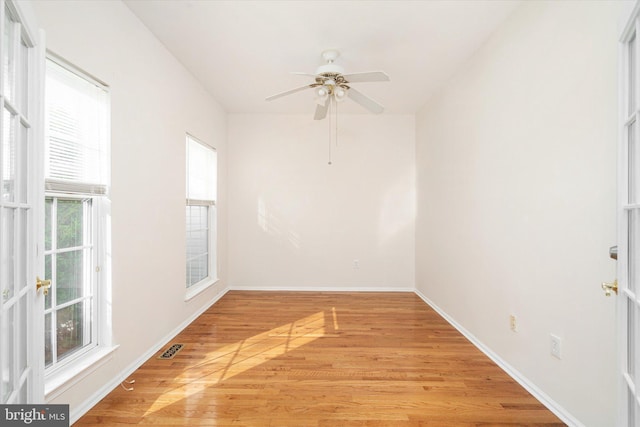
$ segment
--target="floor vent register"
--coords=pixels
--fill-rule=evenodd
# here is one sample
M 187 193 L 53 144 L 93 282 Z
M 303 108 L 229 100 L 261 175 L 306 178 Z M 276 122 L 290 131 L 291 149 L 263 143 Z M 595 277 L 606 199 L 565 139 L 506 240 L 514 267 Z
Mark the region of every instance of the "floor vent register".
M 179 351 L 183 349 L 184 345 L 185 344 L 181 344 L 177 343 L 173 344 L 158 357 L 158 359 L 173 359 Z

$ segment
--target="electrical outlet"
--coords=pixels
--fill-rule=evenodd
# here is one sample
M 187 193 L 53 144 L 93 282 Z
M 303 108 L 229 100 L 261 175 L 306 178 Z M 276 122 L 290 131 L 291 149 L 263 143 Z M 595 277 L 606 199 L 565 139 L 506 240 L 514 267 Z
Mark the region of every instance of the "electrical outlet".
M 353 262 L 353 269 L 359 269 L 359 261 L 358 259 L 354 259 Z
M 516 332 L 517 332 L 517 320 L 515 315 L 511 314 L 509 317 L 509 322 L 511 331 Z
M 561 359 L 562 349 L 562 339 L 559 337 L 551 333 L 550 338 L 550 347 L 551 355 L 559 359 Z

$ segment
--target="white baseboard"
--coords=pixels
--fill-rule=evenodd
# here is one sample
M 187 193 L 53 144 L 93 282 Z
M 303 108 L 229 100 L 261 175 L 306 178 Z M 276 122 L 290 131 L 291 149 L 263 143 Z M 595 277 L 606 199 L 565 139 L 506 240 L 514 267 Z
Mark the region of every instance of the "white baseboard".
M 467 330 L 459 324 L 445 312 L 441 309 L 417 289 L 413 291 L 428 305 L 432 308 L 450 324 L 455 328 L 474 345 L 531 394 L 566 424 L 572 427 L 585 427 L 585 426 L 539 388 L 517 370 L 510 365 Z
M 229 289 L 224 288 L 214 296 L 211 300 L 172 331 L 166 335 L 146 352 L 133 362 L 111 381 L 105 384 L 91 396 L 80 405 L 73 408 L 70 413 L 70 423 L 71 425 L 77 421 L 94 406 L 110 393 L 113 389 L 117 387 L 130 376 L 143 364 L 156 353 L 162 349 L 168 342 L 183 330 L 227 293 Z
M 284 285 L 282 286 L 257 286 L 231 285 L 228 290 L 247 291 L 279 291 L 302 292 L 415 292 L 415 288 L 411 287 L 392 287 L 350 286 L 318 286 L 308 287 Z

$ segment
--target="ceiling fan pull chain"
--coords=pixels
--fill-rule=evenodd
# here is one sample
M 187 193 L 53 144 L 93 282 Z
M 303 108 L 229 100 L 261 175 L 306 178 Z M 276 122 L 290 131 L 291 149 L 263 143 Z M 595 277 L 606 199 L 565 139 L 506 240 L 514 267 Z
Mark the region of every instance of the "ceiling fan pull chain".
M 330 125 L 329 131 L 329 156 L 328 165 L 332 165 L 332 160 L 331 133 L 331 127 Z M 329 102 L 329 105 L 328 107 L 331 111 L 332 107 L 331 102 Z M 331 112 L 330 110 L 329 118 L 329 122 L 331 121 Z M 328 124 L 332 125 L 331 124 L 331 123 Z
M 338 103 L 336 98 L 334 96 L 335 112 L 335 143 L 336 149 L 338 146 Z

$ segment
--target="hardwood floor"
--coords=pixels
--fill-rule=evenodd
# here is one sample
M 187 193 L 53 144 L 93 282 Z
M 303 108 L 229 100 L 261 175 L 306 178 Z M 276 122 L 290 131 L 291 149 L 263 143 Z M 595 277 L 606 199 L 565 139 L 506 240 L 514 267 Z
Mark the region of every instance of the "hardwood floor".
M 411 293 L 381 293 L 247 292 L 231 291 L 172 341 L 186 345 L 172 360 L 150 359 L 131 376 L 136 381 L 134 392 L 117 388 L 77 422 L 75 426 L 147 424 L 151 425 L 320 427 L 381 426 L 449 426 L 528 425 L 563 426 L 562 422 L 492 362 L 419 298 Z

